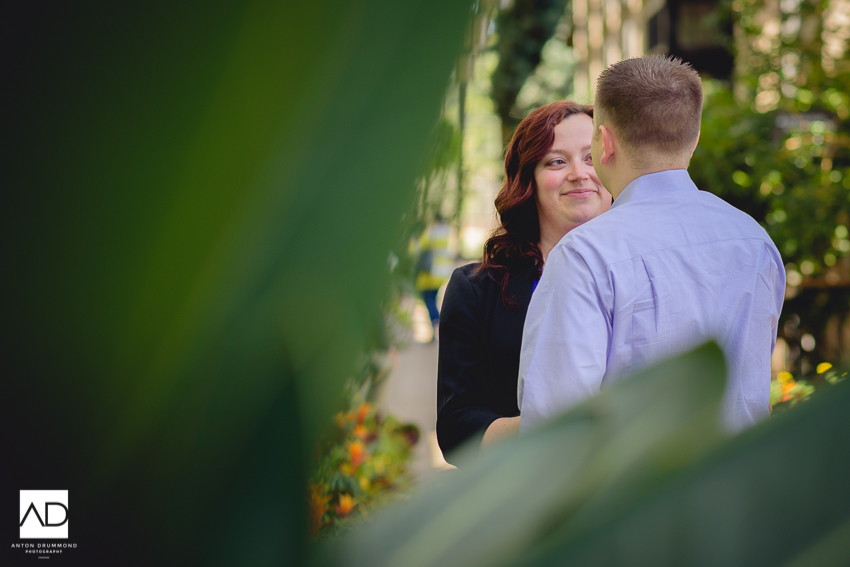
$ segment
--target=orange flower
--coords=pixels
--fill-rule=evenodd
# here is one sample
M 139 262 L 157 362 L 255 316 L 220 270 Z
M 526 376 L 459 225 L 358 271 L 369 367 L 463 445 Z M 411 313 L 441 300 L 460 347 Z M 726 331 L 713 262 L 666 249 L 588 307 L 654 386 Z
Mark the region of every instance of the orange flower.
M 364 441 L 369 434 L 368 429 L 362 424 L 359 424 L 355 427 L 353 432 L 354 436 Z
M 349 515 L 352 510 L 356 504 L 356 500 L 350 495 L 346 494 L 341 494 L 339 497 L 339 503 L 336 507 L 336 511 L 337 515 L 343 517 Z
M 783 394 L 790 394 L 795 387 L 796 387 L 796 383 L 792 380 L 784 381 L 781 385 L 781 390 Z
M 370 412 L 371 406 L 368 402 L 365 402 L 358 408 L 356 418 L 358 426 L 363 423 Z
M 347 444 L 349 452 L 351 465 L 356 470 L 363 461 L 365 457 L 365 445 L 361 441 L 357 440 L 358 441 L 352 441 Z

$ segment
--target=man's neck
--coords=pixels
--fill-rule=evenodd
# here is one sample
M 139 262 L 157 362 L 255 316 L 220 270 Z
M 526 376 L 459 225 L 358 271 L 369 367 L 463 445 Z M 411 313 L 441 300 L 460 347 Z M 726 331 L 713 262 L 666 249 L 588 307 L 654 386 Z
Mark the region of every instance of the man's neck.
M 611 182 L 611 187 L 606 187 L 615 199 L 619 196 L 628 185 L 636 179 L 645 175 L 666 171 L 683 169 L 687 170 L 687 163 L 660 163 L 638 169 L 630 167 L 623 168 L 624 170 L 618 171 L 619 175 L 612 176 Z

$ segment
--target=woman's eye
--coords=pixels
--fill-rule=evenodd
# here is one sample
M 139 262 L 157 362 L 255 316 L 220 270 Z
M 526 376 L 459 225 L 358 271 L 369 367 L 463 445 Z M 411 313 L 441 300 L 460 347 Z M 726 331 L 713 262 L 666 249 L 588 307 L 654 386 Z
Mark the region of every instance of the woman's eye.
M 565 160 L 561 159 L 555 159 L 550 162 L 550 165 L 563 165 L 567 162 Z
M 585 161 L 589 163 L 592 163 L 592 155 L 588 154 L 585 158 Z

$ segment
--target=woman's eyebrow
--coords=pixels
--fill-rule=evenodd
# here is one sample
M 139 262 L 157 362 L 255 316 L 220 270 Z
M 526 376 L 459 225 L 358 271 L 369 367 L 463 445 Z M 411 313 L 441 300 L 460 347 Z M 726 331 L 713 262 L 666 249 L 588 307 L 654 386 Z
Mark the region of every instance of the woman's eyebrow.
M 553 148 L 548 151 L 546 155 L 547 156 L 554 154 L 563 155 L 568 155 L 568 151 L 556 148 Z M 579 153 L 583 153 L 591 150 L 591 146 L 592 145 L 588 144 L 582 147 Z

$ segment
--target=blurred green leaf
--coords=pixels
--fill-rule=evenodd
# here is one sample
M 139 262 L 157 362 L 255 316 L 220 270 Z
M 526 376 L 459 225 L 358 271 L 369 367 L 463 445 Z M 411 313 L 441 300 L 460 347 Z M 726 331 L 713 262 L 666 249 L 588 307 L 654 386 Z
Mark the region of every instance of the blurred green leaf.
M 3 448 L 11 469 L 3 503 L 14 502 L 20 487 L 68 487 L 76 504 L 73 532 L 89 565 L 120 559 L 121 564 L 299 564 L 306 534 L 305 462 L 355 366 L 387 284 L 387 260 L 413 196 L 415 178 L 426 164 L 428 135 L 438 120 L 442 97 L 461 44 L 470 6 L 463 2 L 398 3 L 387 0 L 280 2 L 258 0 L 235 3 L 147 3 L 142 7 L 107 2 L 11 3 L 3 8 L 5 90 L 9 98 L 3 116 L 5 287 L 3 295 Z
M 715 427 L 724 371 L 721 355 L 715 346 L 706 346 L 620 382 L 536 432 L 487 452 L 458 471 L 446 474 L 408 503 L 390 511 L 325 552 L 325 560 L 350 565 L 591 565 L 775 565 L 793 561 L 795 565 L 845 565 L 850 552 L 846 536 L 850 519 L 850 489 L 846 480 L 850 469 L 850 384 L 843 383 L 823 392 L 813 400 L 728 439 Z
M 458 472 L 448 473 L 439 483 L 424 488 L 408 505 L 397 508 L 360 529 L 354 537 L 326 550 L 329 565 L 338 560 L 344 565 L 448 565 L 483 566 L 519 564 L 532 550 L 539 554 L 561 541 L 575 539 L 629 509 L 646 491 L 654 490 L 674 472 L 711 448 L 723 437 L 717 426 L 717 412 L 723 386 L 724 366 L 720 350 L 709 344 L 685 356 L 673 359 L 614 385 L 552 423 L 521 438 L 481 453 L 477 460 L 471 450 Z
M 706 458 L 685 467 L 658 492 L 645 494 L 636 507 L 576 541 L 564 541 L 527 564 L 534 565 L 604 565 L 627 564 L 678 565 L 777 565 L 789 562 L 812 565 L 846 565 L 850 554 L 850 542 L 842 538 L 850 518 L 850 488 L 846 482 L 850 467 L 850 389 L 846 383 L 823 392 L 812 401 L 761 424 L 728 441 Z

